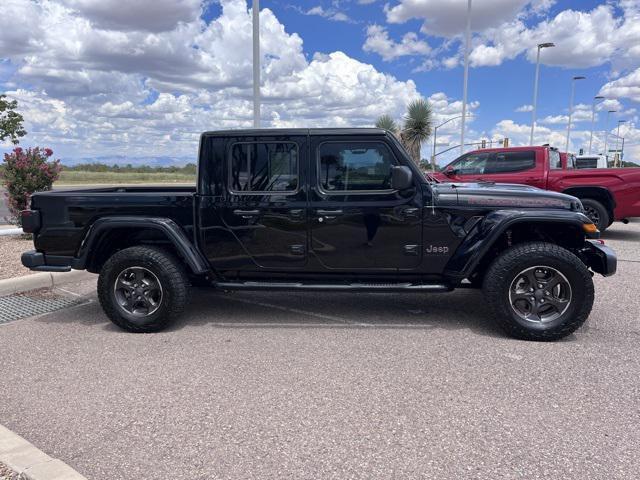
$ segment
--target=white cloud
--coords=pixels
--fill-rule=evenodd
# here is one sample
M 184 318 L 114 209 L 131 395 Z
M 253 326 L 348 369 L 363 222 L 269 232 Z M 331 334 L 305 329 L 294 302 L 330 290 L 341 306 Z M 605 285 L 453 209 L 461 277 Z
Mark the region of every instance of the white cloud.
M 599 94 L 606 97 L 627 98 L 636 102 L 640 102 L 640 68 L 637 68 L 636 70 L 627 75 L 607 83 L 601 89 Z
M 17 99 L 29 133 L 22 143 L 48 145 L 61 155 L 76 156 L 123 153 L 130 155 L 195 155 L 199 133 L 204 130 L 250 126 L 252 122 L 251 81 L 251 16 L 245 0 L 221 0 L 222 14 L 207 24 L 199 18 L 190 18 L 189 2 L 182 2 L 183 14 L 175 14 L 173 26 L 156 24 L 152 19 L 131 19 L 130 23 L 118 23 L 116 13 L 87 12 L 92 3 L 75 2 L 74 7 L 52 0 L 38 2 L 10 0 L 6 10 L 15 18 L 29 18 L 33 28 L 5 28 L 6 15 L 0 16 L 0 58 L 10 58 L 12 76 L 7 84 L 16 85 L 8 94 Z M 260 11 L 261 22 L 263 118 L 264 126 L 369 126 L 384 112 L 400 117 L 407 103 L 419 95 L 412 81 L 401 81 L 341 52 L 314 55 L 310 61 L 305 57 L 302 40 L 297 34 L 287 32 L 270 9 Z M 151 11 L 158 5 L 152 0 L 140 0 L 135 7 Z M 167 1 L 157 8 L 173 8 Z
M 413 55 L 427 55 L 431 50 L 426 41 L 420 40 L 414 32 L 409 32 L 404 35 L 399 43 L 390 38 L 387 31 L 384 27 L 377 25 L 370 25 L 367 29 L 367 37 L 363 47 L 363 51 L 378 53 L 385 61 L 389 61 L 399 57 Z
M 201 0 L 155 0 L 152 7 L 145 1 L 99 0 L 62 0 L 62 2 L 89 20 L 96 26 L 100 28 L 111 29 L 123 31 L 130 30 L 139 30 L 157 32 L 172 30 L 181 22 L 187 23 L 195 21 L 200 16 Z
M 622 15 L 616 16 L 616 10 L 610 5 L 601 5 L 589 11 L 564 10 L 551 19 L 545 20 L 530 28 L 520 19 L 511 20 L 483 31 L 476 39 L 470 58 L 473 66 L 496 66 L 525 52 L 529 61 L 534 62 L 537 54 L 537 43 L 554 42 L 556 47 L 543 49 L 541 53 L 541 63 L 568 68 L 587 68 L 601 65 L 611 61 L 615 69 L 627 68 L 640 62 L 640 13 L 635 9 L 629 7 L 622 10 Z
M 388 23 L 403 23 L 411 19 L 423 19 L 422 31 L 429 34 L 445 37 L 452 37 L 462 32 L 466 26 L 467 0 L 400 0 L 398 4 L 385 7 Z M 473 31 L 481 31 L 512 19 L 528 5 L 533 3 L 529 0 L 484 0 L 480 6 L 472 9 L 471 23 Z
M 299 7 L 293 7 L 297 10 L 305 15 L 313 15 L 322 17 L 330 20 L 351 23 L 356 23 L 347 14 L 334 8 L 325 9 L 321 5 L 317 5 L 307 10 L 304 10 Z
M 527 104 L 519 107 L 514 111 L 519 112 L 532 112 L 533 110 L 533 106 L 529 104 Z

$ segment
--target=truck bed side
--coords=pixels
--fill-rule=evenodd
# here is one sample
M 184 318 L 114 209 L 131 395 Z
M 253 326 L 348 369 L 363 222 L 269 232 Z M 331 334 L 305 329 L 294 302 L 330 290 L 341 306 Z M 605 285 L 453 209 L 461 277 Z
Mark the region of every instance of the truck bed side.
M 90 228 L 97 219 L 112 216 L 134 216 L 140 219 L 147 217 L 161 217 L 171 219 L 182 228 L 189 238 L 193 238 L 194 220 L 194 204 L 195 186 L 191 187 L 146 187 L 106 188 L 43 192 L 35 194 L 32 198 L 32 209 L 39 210 L 42 223 L 38 232 L 34 236 L 35 250 L 44 251 L 47 255 L 66 256 L 75 256 Z
M 618 220 L 629 217 L 640 217 L 640 168 L 617 168 L 615 169 L 582 169 L 550 170 L 548 180 L 548 189 L 561 192 L 567 192 L 576 196 L 581 188 L 598 187 L 607 189 L 611 194 L 615 203 L 614 218 Z

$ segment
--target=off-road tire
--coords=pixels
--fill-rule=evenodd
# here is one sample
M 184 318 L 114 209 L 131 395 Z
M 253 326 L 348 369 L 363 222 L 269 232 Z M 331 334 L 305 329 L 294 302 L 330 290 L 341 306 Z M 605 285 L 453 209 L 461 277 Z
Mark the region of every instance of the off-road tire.
M 147 246 L 136 246 L 119 251 L 107 260 L 101 270 L 98 281 L 97 288 L 99 301 L 105 313 L 114 324 L 127 331 L 137 333 L 147 333 L 160 331 L 165 328 L 181 314 L 187 304 L 189 291 L 189 280 L 184 268 L 178 259 L 169 252 L 159 247 Z M 153 313 L 143 318 L 135 318 L 123 311 L 117 303 L 114 291 L 114 285 L 120 273 L 130 267 L 142 267 L 153 273 L 161 284 L 163 293 L 159 308 Z
M 552 341 L 560 339 L 574 332 L 587 320 L 594 302 L 594 287 L 591 273 L 580 259 L 571 252 L 557 245 L 544 242 L 533 242 L 515 245 L 504 252 L 492 262 L 484 278 L 483 291 L 498 325 L 510 336 L 521 339 L 540 341 Z M 572 298 L 565 312 L 548 324 L 531 322 L 520 318 L 512 308 L 509 294 L 512 282 L 523 270 L 536 266 L 546 266 L 555 269 L 566 277 L 571 288 Z
M 588 198 L 580 199 L 586 211 L 588 216 L 596 226 L 600 232 L 604 232 L 610 225 L 612 221 L 606 208 L 599 201 Z

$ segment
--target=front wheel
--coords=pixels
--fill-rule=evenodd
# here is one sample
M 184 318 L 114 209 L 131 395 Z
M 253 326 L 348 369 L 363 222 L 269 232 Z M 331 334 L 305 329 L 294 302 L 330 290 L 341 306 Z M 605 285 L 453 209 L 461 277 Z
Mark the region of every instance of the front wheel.
M 591 274 L 582 261 L 571 252 L 554 244 L 542 242 L 534 242 L 514 246 L 499 256 L 489 268 L 485 276 L 483 290 L 498 323 L 510 336 L 523 339 L 545 341 L 557 340 L 570 334 L 580 327 L 589 316 L 594 300 L 594 288 Z
M 183 267 L 175 256 L 160 248 L 154 247 L 136 246 L 119 251 L 106 261 L 100 273 L 98 281 L 98 296 L 102 308 L 113 323 L 127 331 L 145 333 L 162 330 L 178 317 L 185 307 L 187 300 L 189 282 Z
M 603 204 L 595 200 L 587 198 L 585 199 L 581 199 L 586 215 L 596 226 L 600 232 L 604 232 L 610 225 L 612 220 Z

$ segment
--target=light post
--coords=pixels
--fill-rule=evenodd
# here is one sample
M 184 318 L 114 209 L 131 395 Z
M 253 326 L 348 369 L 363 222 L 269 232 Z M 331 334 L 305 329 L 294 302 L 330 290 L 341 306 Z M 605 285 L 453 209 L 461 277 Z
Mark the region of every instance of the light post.
M 538 44 L 537 49 L 536 67 L 535 72 L 534 85 L 532 117 L 532 121 L 530 139 L 530 145 L 533 145 L 534 133 L 536 121 L 537 105 L 538 84 L 539 78 L 540 53 L 543 48 L 555 47 L 555 43 L 550 42 Z
M 616 143 L 614 155 L 614 167 L 617 167 L 619 163 L 620 156 L 618 154 L 618 144 L 620 137 L 619 138 L 620 130 L 620 126 L 622 123 L 626 123 L 626 120 L 618 120 L 617 130 L 616 139 Z
M 575 90 L 575 80 L 582 80 L 587 77 L 581 76 L 574 76 L 572 79 L 570 100 L 569 113 L 566 144 L 565 152 L 569 153 L 570 134 L 573 109 L 574 96 Z
M 436 147 L 437 143 L 437 141 L 436 143 L 437 135 L 437 129 L 452 121 L 463 117 L 462 115 L 459 115 L 448 119 L 442 123 L 434 127 L 433 134 L 433 143 L 432 164 L 432 168 L 435 172 Z M 473 114 L 468 114 L 469 117 L 473 116 Z
M 615 113 L 617 111 L 615 110 L 608 110 L 606 119 L 605 132 L 605 140 L 604 149 L 605 161 L 608 161 L 608 154 L 607 150 L 608 146 L 608 140 L 609 132 L 608 128 L 609 122 L 609 117 L 611 113 Z
M 592 143 L 594 130 L 595 120 L 595 111 L 596 101 L 605 98 L 602 96 L 595 96 L 592 103 L 591 127 L 589 146 L 589 155 L 591 155 L 592 151 Z
M 471 14 L 472 0 L 468 0 L 468 4 L 466 24 L 465 52 L 464 57 L 464 66 L 463 89 L 463 97 L 461 129 L 461 140 L 460 144 L 461 154 L 464 154 L 464 144 L 465 128 L 466 110 L 467 98 L 468 80 L 469 58 L 469 53 L 471 37 Z
M 253 0 L 252 10 L 253 30 L 252 36 L 253 44 L 253 122 L 254 128 L 260 128 L 260 54 L 259 21 L 259 0 Z

